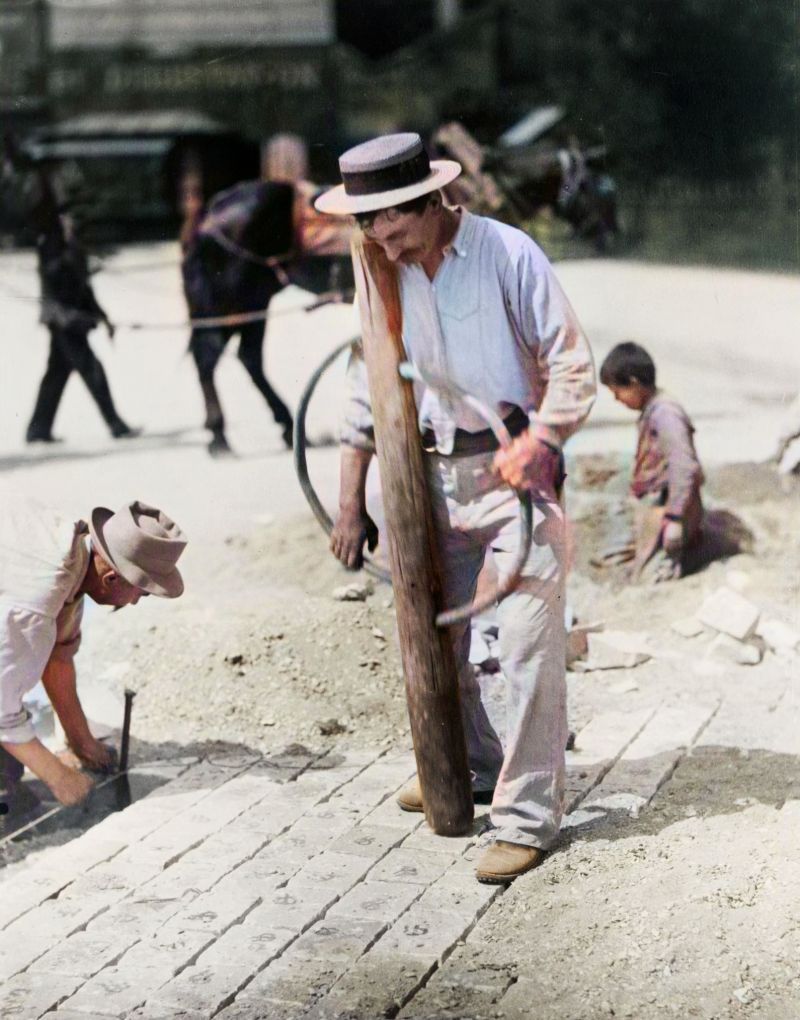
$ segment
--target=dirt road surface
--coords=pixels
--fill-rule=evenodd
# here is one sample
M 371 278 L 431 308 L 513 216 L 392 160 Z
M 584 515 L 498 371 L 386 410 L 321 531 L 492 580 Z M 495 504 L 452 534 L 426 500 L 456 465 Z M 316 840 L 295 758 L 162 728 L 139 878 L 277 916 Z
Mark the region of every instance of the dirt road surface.
M 598 716 L 688 718 L 701 709 L 702 725 L 683 741 L 690 749 L 653 772 L 661 746 L 646 749 L 628 788 L 572 817 L 558 851 L 496 901 L 401 1017 L 652 1018 L 668 1016 L 794 1018 L 800 1014 L 800 879 L 797 866 L 800 776 L 796 653 L 766 651 L 757 666 L 722 662 L 711 650 L 712 632 L 681 638 L 669 625 L 694 614 L 707 595 L 723 584 L 744 594 L 766 616 L 798 629 L 797 491 L 765 465 L 800 377 L 800 288 L 791 276 L 608 262 L 565 262 L 557 270 L 600 359 L 616 341 L 635 338 L 657 361 L 660 383 L 680 397 L 697 425 L 697 447 L 709 474 L 708 506 L 735 514 L 752 538 L 744 551 L 674 585 L 631 589 L 589 565 L 624 492 L 634 438 L 633 417 L 602 392 L 588 424 L 569 446 L 568 504 L 577 545 L 568 601 L 580 621 L 636 632 L 653 654 L 642 666 L 569 673 L 570 727 L 581 736 Z M 231 350 L 219 367 L 219 383 L 236 458 L 213 460 L 206 454 L 200 396 L 184 330 L 175 245 L 125 247 L 96 276 L 97 296 L 120 326 L 114 345 L 98 334 L 92 342 L 105 364 L 121 414 L 145 433 L 132 441 L 111 441 L 78 378 L 71 381 L 56 423 L 59 446 L 26 448 L 22 438 L 46 355 L 47 333 L 38 325 L 33 258 L 26 253 L 0 256 L 4 360 L 0 405 L 0 480 L 78 516 L 137 497 L 161 506 L 184 527 L 191 541 L 183 562 L 187 594 L 171 605 L 152 598 L 119 615 L 90 608 L 78 666 L 88 706 L 120 701 L 123 686 L 136 688 L 133 755 L 137 761 L 189 754 L 214 742 L 269 754 L 298 743 L 311 750 L 408 747 L 408 730 L 390 590 L 378 585 L 364 602 L 336 602 L 331 591 L 352 579 L 328 556 L 324 537 L 307 509 L 279 433 Z M 340 306 L 304 313 L 308 295 L 290 289 L 274 302 L 266 358 L 269 377 L 292 407 L 322 356 L 357 330 L 352 310 Z M 324 382 L 309 417 L 311 475 L 324 501 L 335 509 L 338 465 L 335 445 L 343 365 L 337 365 Z M 33 838 L 5 858 L 35 857 L 45 843 Z

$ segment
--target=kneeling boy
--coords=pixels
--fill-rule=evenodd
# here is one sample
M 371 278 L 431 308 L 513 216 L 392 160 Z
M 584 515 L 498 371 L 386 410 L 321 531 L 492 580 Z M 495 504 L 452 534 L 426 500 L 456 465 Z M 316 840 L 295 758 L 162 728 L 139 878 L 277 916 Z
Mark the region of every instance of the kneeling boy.
M 615 346 L 601 365 L 600 380 L 625 407 L 641 412 L 638 424 L 638 440 L 630 491 L 636 502 L 634 576 L 640 574 L 645 564 L 661 551 L 661 561 L 657 568 L 657 580 L 680 577 L 684 570 L 686 553 L 699 541 L 703 519 L 703 509 L 700 492 L 704 477 L 694 446 L 694 428 L 687 414 L 678 402 L 657 388 L 655 364 L 647 351 L 632 341 Z

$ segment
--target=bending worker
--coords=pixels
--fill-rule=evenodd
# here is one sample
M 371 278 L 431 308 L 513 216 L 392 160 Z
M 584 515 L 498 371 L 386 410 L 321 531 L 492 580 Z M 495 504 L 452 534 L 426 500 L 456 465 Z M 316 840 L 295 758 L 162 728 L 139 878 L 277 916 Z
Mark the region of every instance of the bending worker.
M 159 510 L 140 502 L 129 503 L 115 513 L 100 506 L 92 511 L 89 521 L 71 521 L 18 494 L 3 491 L 0 500 L 0 797 L 12 811 L 24 805 L 20 783 L 25 766 L 46 783 L 59 802 L 68 805 L 81 802 L 93 788 L 90 777 L 66 765 L 37 739 L 21 699 L 41 680 L 64 731 L 71 751 L 87 769 L 106 771 L 114 767 L 114 751 L 93 737 L 77 694 L 74 656 L 80 643 L 84 595 L 99 604 L 119 608 L 135 604 L 147 594 L 173 598 L 183 593 L 183 582 L 176 563 L 187 542 L 182 530 Z
M 566 714 L 564 595 L 565 529 L 559 494 L 563 476 L 561 445 L 588 415 L 597 389 L 589 346 L 544 254 L 527 235 L 508 225 L 445 205 L 441 190 L 461 172 L 458 162 L 429 161 L 418 134 L 382 136 L 345 152 L 338 161 L 344 183 L 322 195 L 316 203 L 321 212 L 354 216 L 368 241 L 375 242 L 398 268 L 406 355 L 424 374 L 445 379 L 499 410 L 515 440 L 509 451 L 499 452 L 493 435 L 468 407 L 439 398 L 421 383 L 414 384 L 419 422 L 442 566 L 445 600 L 448 607 L 471 600 L 487 550 L 491 548 L 500 575 L 511 567 L 519 540 L 518 500 L 508 485 L 532 491 L 535 511 L 532 548 L 519 586 L 499 607 L 501 661 L 507 684 L 506 752 L 488 720 L 468 658 L 470 635 L 468 623 L 450 629 L 459 670 L 460 692 L 474 792 L 490 796 L 495 840 L 478 863 L 477 878 L 486 882 L 507 882 L 537 865 L 560 829 L 565 772 Z M 355 356 L 348 370 L 350 389 L 342 437 L 340 506 L 330 549 L 350 569 L 361 565 L 364 541 L 374 545 L 377 532 L 366 511 L 365 482 L 374 449 L 371 409 L 363 359 Z M 424 792 L 414 779 L 399 795 L 400 808 L 422 811 Z

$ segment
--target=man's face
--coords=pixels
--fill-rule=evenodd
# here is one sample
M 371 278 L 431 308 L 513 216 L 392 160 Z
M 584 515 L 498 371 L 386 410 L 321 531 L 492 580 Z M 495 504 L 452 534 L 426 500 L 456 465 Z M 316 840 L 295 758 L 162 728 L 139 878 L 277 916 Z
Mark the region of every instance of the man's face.
M 437 238 L 436 224 L 433 213 L 433 206 L 427 205 L 422 212 L 405 212 L 395 209 L 381 210 L 361 228 L 367 239 L 378 244 L 391 262 L 399 262 L 405 265 L 421 262 L 431 250 Z
M 97 604 L 111 606 L 120 609 L 130 605 L 136 605 L 141 598 L 148 596 L 148 592 L 132 584 L 126 580 L 108 563 L 96 553 L 97 582 L 96 589 L 90 591 L 90 596 Z
M 642 410 L 646 404 L 649 394 L 649 390 L 636 381 L 624 385 L 610 384 L 608 388 L 611 390 L 616 400 L 632 410 Z

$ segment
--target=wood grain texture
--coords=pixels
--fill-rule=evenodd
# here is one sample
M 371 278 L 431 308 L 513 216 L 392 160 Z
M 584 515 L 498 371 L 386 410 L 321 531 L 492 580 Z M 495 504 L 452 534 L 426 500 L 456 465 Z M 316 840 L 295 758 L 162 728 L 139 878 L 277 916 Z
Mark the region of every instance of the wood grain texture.
M 435 832 L 445 835 L 459 835 L 470 829 L 474 812 L 455 661 L 449 633 L 435 626 L 435 614 L 443 608 L 437 545 L 425 473 L 412 385 L 402 380 L 397 369 L 405 357 L 402 341 L 402 314 L 397 273 L 380 248 L 357 236 L 352 251 L 381 479 L 396 610 L 411 729 L 427 821 Z

